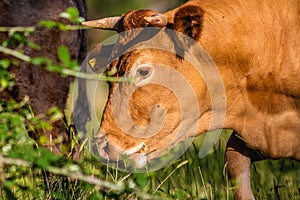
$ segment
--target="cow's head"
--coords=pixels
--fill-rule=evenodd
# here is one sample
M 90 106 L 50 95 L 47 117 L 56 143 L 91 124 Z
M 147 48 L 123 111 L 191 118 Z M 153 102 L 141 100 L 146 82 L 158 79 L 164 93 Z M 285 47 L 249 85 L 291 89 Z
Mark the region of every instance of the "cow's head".
M 147 162 L 166 153 L 177 143 L 197 134 L 200 131 L 209 130 L 211 114 L 210 108 L 212 104 L 207 84 L 206 77 L 216 69 L 209 55 L 199 46 L 198 41 L 201 35 L 203 12 L 198 6 L 186 6 L 164 14 L 159 13 L 148 10 L 131 11 L 121 17 L 114 17 L 85 22 L 84 25 L 98 28 L 115 30 L 120 33 L 116 44 L 108 46 L 101 46 L 93 52 L 89 59 L 93 61 L 93 67 L 96 72 L 98 67 L 108 66 L 105 73 L 113 76 L 128 79 L 118 82 L 109 83 L 109 97 L 104 112 L 100 128 L 96 138 L 97 150 L 102 158 L 116 161 L 122 159 L 124 155 L 132 159 L 137 167 L 144 167 Z

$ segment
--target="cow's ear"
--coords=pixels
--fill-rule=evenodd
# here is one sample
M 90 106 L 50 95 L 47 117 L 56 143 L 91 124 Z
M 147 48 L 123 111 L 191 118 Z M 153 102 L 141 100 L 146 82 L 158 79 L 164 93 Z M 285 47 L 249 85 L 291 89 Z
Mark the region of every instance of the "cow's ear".
M 128 30 L 136 28 L 151 27 L 165 27 L 167 24 L 167 20 L 166 16 L 163 15 L 165 14 L 160 13 L 150 10 L 139 10 L 135 11 L 130 11 L 124 15 L 123 24 L 125 30 Z
M 181 8 L 175 13 L 174 20 L 174 30 L 175 30 L 191 37 L 196 41 L 200 39 L 201 32 L 202 28 L 203 15 L 204 11 L 199 7 L 195 6 L 185 6 Z

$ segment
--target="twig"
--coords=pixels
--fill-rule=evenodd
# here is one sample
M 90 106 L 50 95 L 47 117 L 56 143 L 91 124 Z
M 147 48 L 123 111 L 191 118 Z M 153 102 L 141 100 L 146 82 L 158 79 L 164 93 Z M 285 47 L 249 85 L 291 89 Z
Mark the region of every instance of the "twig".
M 31 167 L 32 165 L 33 164 L 28 161 L 27 161 L 20 159 L 14 159 L 0 156 L 0 163 L 3 164 L 13 165 L 20 166 Z
M 18 51 L 13 50 L 2 46 L 0 46 L 0 52 L 10 55 L 11 55 L 24 61 L 29 62 L 31 61 L 31 58 L 28 56 L 18 52 Z
M 111 82 L 130 82 L 133 80 L 129 78 L 120 77 L 120 78 L 115 77 L 111 77 L 105 76 L 101 74 L 90 74 L 79 72 L 64 68 L 64 69 L 61 70 L 61 73 L 65 75 L 68 75 L 76 77 L 81 78 L 92 80 L 106 81 Z
M 49 167 L 44 170 L 57 175 L 61 175 L 80 180 L 96 186 L 99 187 L 105 187 L 114 190 L 118 191 L 123 189 L 124 187 L 123 183 L 119 182 L 115 184 L 108 181 L 99 179 L 92 176 L 86 175 L 79 171 L 73 172 L 75 171 L 69 170 L 65 167 L 61 168 L 55 167 Z M 19 166 L 30 167 L 33 165 L 31 162 L 20 159 L 16 159 L 4 157 L 0 156 L 0 163 L 3 164 Z
M 119 77 L 121 78 L 113 77 L 109 77 L 99 74 L 89 74 L 76 71 L 64 68 L 62 68 L 60 72 L 62 74 L 76 77 L 81 78 L 92 80 L 96 80 L 110 82 L 130 82 L 133 80 L 129 78 Z M 19 59 L 29 63 L 32 61 L 31 57 L 28 56 L 11 49 L 1 46 L 0 47 L 0 52 L 10 55 L 11 55 Z
M 79 171 L 75 172 L 69 170 L 65 168 L 50 167 L 47 169 L 46 170 L 52 173 L 62 175 L 67 176 L 74 179 L 78 179 L 80 180 L 99 187 L 105 187 L 113 190 L 117 190 L 118 191 L 123 189 L 124 188 L 123 183 L 119 182 L 115 184 L 108 181 L 102 180 L 99 179 L 92 176 L 90 176 L 82 174 L 83 173 Z
M 30 26 L 28 27 L 0 27 L 0 32 L 32 32 L 36 31 L 36 27 L 34 26 Z M 88 28 L 80 25 L 65 25 L 66 30 L 71 30 L 69 31 L 75 30 L 82 29 L 86 29 Z
M 37 29 L 33 26 L 29 26 L 31 27 L 0 27 L 0 32 L 33 32 Z

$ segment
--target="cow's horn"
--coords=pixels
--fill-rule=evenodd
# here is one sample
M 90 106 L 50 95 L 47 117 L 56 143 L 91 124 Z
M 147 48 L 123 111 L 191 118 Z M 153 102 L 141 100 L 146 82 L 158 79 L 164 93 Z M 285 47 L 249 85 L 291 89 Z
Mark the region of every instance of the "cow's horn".
M 82 23 L 83 26 L 99 29 L 112 30 L 118 31 L 119 29 L 119 23 L 122 17 L 108 17 L 106 18 L 94 20 L 83 22 Z

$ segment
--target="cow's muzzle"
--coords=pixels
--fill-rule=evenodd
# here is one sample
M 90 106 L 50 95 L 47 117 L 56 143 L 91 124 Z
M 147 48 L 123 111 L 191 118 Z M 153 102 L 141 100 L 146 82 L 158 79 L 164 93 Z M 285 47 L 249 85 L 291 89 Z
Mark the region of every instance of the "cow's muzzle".
M 132 163 L 136 166 L 133 167 L 141 168 L 145 167 L 145 166 L 147 162 L 147 158 L 146 153 L 144 153 L 147 149 L 146 143 L 142 142 L 136 146 L 125 150 L 117 146 L 113 145 L 107 140 L 105 136 L 101 137 L 96 139 L 96 142 L 97 150 L 101 158 L 108 161 L 112 161 L 112 162 L 116 161 L 120 162 L 121 161 L 128 164 L 128 163 Z

